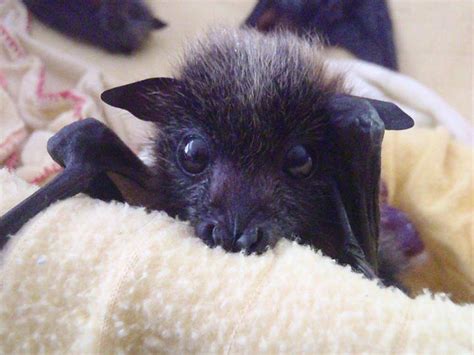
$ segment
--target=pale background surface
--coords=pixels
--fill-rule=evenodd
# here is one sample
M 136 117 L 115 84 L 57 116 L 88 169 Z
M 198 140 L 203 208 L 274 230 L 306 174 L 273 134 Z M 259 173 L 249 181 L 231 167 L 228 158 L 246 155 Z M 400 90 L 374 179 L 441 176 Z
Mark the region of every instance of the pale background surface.
M 473 55 L 474 29 L 473 24 L 474 0 L 390 0 L 390 5 L 393 17 L 401 72 L 413 77 L 434 90 L 444 98 L 466 118 L 473 120 Z M 145 48 L 132 57 L 111 55 L 91 46 L 75 42 L 36 23 L 33 24 L 33 36 L 45 41 L 71 55 L 80 57 L 84 60 L 101 68 L 115 85 L 158 75 L 170 75 L 172 64 L 178 57 L 184 40 L 193 38 L 200 31 L 215 23 L 235 25 L 240 24 L 257 1 L 251 0 L 148 0 L 155 13 L 169 25 L 166 29 L 155 33 Z

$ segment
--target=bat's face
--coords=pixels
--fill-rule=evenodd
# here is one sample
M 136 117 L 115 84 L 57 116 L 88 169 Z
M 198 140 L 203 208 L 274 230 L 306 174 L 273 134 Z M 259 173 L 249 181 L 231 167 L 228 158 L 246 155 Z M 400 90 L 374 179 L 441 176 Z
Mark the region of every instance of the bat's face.
M 278 116 L 269 125 L 266 119 L 263 127 L 237 127 L 210 126 L 206 128 L 198 126 L 183 127 L 179 132 L 165 131 L 157 146 L 158 163 L 169 190 L 169 200 L 173 201 L 170 212 L 192 223 L 198 236 L 209 245 L 221 245 L 225 250 L 233 251 L 243 250 L 261 252 L 276 242 L 279 237 L 300 238 L 317 244 L 329 254 L 335 254 L 334 226 L 330 216 L 334 215 L 330 202 L 327 181 L 330 168 L 328 161 L 328 145 L 316 131 L 295 128 L 277 127 Z M 242 115 L 235 107 L 228 115 Z M 260 113 L 268 118 L 276 113 L 270 111 Z
M 316 245 L 330 255 L 335 255 L 338 243 L 335 239 L 337 223 L 330 217 L 335 215 L 329 197 L 329 176 L 331 172 L 330 155 L 330 144 L 324 138 L 326 113 L 323 108 L 314 109 L 310 103 L 305 107 L 296 107 L 290 98 L 274 97 L 260 107 L 242 106 L 238 103 L 218 106 L 210 96 L 206 101 L 212 103 L 212 107 L 202 107 L 200 112 L 188 112 L 189 122 L 178 127 L 173 125 L 162 127 L 155 148 L 157 170 L 168 189 L 168 211 L 182 219 L 189 220 L 196 230 L 196 234 L 210 246 L 220 245 L 227 251 L 263 252 L 267 247 L 273 246 L 279 237 L 299 238 Z M 281 107 L 286 109 L 275 111 L 271 107 Z
M 327 92 L 333 89 L 328 85 L 327 91 L 321 91 L 321 84 L 308 80 L 303 66 L 300 73 L 291 79 L 287 78 L 287 67 L 278 74 L 264 73 L 253 75 L 248 71 L 248 78 L 231 77 L 224 80 L 213 79 L 188 80 L 192 73 L 184 74 L 181 80 L 169 81 L 167 90 L 172 90 L 180 95 L 169 94 L 166 105 L 156 106 L 156 117 L 163 115 L 165 119 L 158 121 L 159 133 L 156 137 L 153 148 L 156 159 L 155 169 L 166 192 L 166 202 L 160 205 L 170 214 L 191 222 L 198 236 L 209 245 L 219 245 L 228 251 L 261 252 L 274 245 L 280 237 L 296 238 L 315 245 L 329 255 L 336 255 L 340 245 L 331 202 L 328 183 L 331 172 L 331 146 L 326 133 L 329 110 L 326 104 Z M 189 71 L 201 69 L 188 67 Z

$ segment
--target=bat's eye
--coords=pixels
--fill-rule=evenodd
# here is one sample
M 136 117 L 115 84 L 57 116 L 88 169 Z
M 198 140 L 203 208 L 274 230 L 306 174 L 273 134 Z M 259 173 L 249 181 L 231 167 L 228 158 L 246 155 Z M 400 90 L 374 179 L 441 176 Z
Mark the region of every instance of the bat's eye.
M 178 151 L 178 160 L 180 165 L 184 171 L 188 173 L 193 175 L 201 173 L 205 170 L 209 163 L 209 151 L 208 146 L 205 140 L 201 138 L 197 137 L 188 137 L 183 140 L 179 146 Z
M 296 145 L 290 149 L 287 153 L 285 160 L 284 167 L 285 172 L 286 172 L 293 177 L 298 178 L 303 178 L 309 176 L 312 170 L 313 166 L 313 161 L 310 154 L 306 148 L 302 145 Z

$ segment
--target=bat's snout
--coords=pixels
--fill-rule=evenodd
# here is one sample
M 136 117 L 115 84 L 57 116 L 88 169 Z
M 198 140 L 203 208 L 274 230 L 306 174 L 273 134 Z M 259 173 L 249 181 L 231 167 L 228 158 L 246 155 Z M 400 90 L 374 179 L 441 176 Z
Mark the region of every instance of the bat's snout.
M 255 226 L 249 225 L 241 230 L 236 223 L 227 224 L 227 223 L 203 222 L 197 225 L 196 230 L 198 237 L 211 247 L 221 246 L 226 252 L 244 252 L 247 254 L 260 254 L 272 246 L 271 238 L 269 238 L 269 232 L 262 226 Z

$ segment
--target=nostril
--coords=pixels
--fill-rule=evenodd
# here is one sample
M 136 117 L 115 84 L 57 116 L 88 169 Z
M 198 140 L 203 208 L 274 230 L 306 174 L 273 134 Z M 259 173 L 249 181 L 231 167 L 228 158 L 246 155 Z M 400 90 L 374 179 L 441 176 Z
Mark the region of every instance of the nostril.
M 225 232 L 222 226 L 220 225 L 216 225 L 213 229 L 212 233 L 212 237 L 215 244 L 215 245 L 219 245 L 223 247 L 224 247 L 225 236 Z
M 247 250 L 247 251 L 260 240 L 263 234 L 262 230 L 259 228 L 254 228 L 248 231 L 247 231 L 238 238 L 235 244 L 237 251 L 243 250 Z
M 208 246 L 213 247 L 216 245 L 215 241 L 213 235 L 214 237 L 215 224 L 206 222 L 198 225 L 196 229 L 196 232 L 199 238 L 205 242 Z

